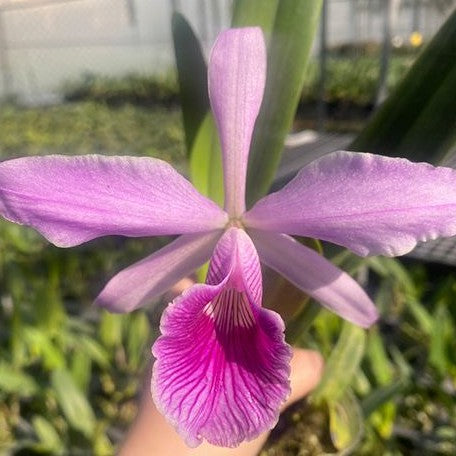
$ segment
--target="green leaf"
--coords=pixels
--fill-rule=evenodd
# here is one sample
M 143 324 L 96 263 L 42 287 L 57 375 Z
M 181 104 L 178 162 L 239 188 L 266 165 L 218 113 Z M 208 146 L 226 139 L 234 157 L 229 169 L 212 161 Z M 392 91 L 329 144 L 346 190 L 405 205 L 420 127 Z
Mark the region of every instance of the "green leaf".
M 354 276 L 362 268 L 366 267 L 367 263 L 370 259 L 363 258 L 353 253 L 347 249 L 343 249 L 331 258 L 331 262 L 338 266 L 349 274 Z
M 65 313 L 60 290 L 60 265 L 57 259 L 50 261 L 47 268 L 49 272 L 45 283 L 41 283 L 37 290 L 35 298 L 34 306 L 37 323 L 43 330 L 49 333 L 53 333 L 60 330 L 64 322 L 65 317 Z
M 92 361 L 88 355 L 81 349 L 74 352 L 71 357 L 71 374 L 76 384 L 80 389 L 82 391 L 86 392 L 90 381 L 92 369 Z
M 18 370 L 16 370 L 9 364 L 2 362 L 0 364 L 0 392 L 19 394 L 22 397 L 28 397 L 34 395 L 38 390 L 38 385 L 32 377 Z
M 195 186 L 202 194 L 208 196 L 222 207 L 224 202 L 223 175 L 220 144 L 218 134 L 212 114 L 208 112 L 200 126 L 191 149 L 190 160 L 190 172 L 191 180 Z
M 352 388 L 355 393 L 360 396 L 364 396 L 370 393 L 372 389 L 371 383 L 368 377 L 360 365 L 355 375 Z
M 339 338 L 331 353 L 326 365 L 323 377 L 319 385 L 312 395 L 312 399 L 318 403 L 323 399 L 330 401 L 336 400 L 342 396 L 351 382 L 358 368 L 364 353 L 366 336 L 363 329 L 345 321 Z
M 364 426 L 363 414 L 357 398 L 349 389 L 344 395 L 336 401 L 331 401 L 328 403 L 329 411 L 329 423 L 331 439 L 334 445 L 339 451 L 337 454 L 341 456 L 351 454 L 353 450 L 357 447 L 363 434 Z
M 386 440 L 390 439 L 393 431 L 397 413 L 397 405 L 391 401 L 385 403 L 375 410 L 373 412 L 369 418 L 369 420 L 373 425 L 382 438 Z
M 378 384 L 383 385 L 389 384 L 392 380 L 394 373 L 391 363 L 387 355 L 383 341 L 378 330 L 378 328 L 374 327 L 368 333 L 366 354 L 372 371 Z
M 62 454 L 64 449 L 63 443 L 54 427 L 51 423 L 41 416 L 35 415 L 32 420 L 32 425 L 36 434 L 39 439 L 42 450 L 47 451 L 53 454 Z
M 187 151 L 190 154 L 198 131 L 209 109 L 209 103 L 207 83 L 207 70 L 201 46 L 191 27 L 184 17 L 179 13 L 173 13 L 172 22 L 172 31 L 177 69 L 180 89 L 180 94 Z
M 95 424 L 95 416 L 93 411 L 85 396 L 76 385 L 71 375 L 65 370 L 59 369 L 52 372 L 51 383 L 56 395 L 57 400 L 61 408 L 71 427 L 79 431 L 87 437 L 90 438 L 94 430 Z
M 119 314 L 113 314 L 106 311 L 102 311 L 100 326 L 99 330 L 100 336 L 102 342 L 107 348 L 111 349 L 121 344 L 122 340 L 122 330 L 123 322 L 125 317 Z
M 23 331 L 23 337 L 26 342 L 28 349 L 32 355 L 42 357 L 44 366 L 46 369 L 50 370 L 63 367 L 66 362 L 64 352 L 62 351 L 62 347 L 53 340 L 48 333 L 40 329 L 32 327 L 26 327 Z
M 363 399 L 362 404 L 362 408 L 363 412 L 366 417 L 385 404 L 390 401 L 400 393 L 402 393 L 408 384 L 408 380 L 405 378 L 400 378 L 390 384 L 377 389 L 370 393 L 367 397 Z
M 401 156 L 410 158 L 416 161 L 424 161 L 438 162 L 456 141 L 456 58 L 456 12 L 455 10 L 419 57 L 396 89 L 372 118 L 364 129 L 348 149 L 352 150 L 365 151 L 392 156 Z
M 268 66 L 265 93 L 261 109 L 256 124 L 251 147 L 247 181 L 247 197 L 248 207 L 267 192 L 274 177 L 281 157 L 285 138 L 291 127 L 304 81 L 305 72 L 313 40 L 318 23 L 322 0 L 281 0 L 278 4 L 273 24 L 271 37 L 268 47 Z M 257 5 L 258 22 L 252 21 L 251 25 L 262 25 L 265 21 L 262 15 L 258 13 L 264 5 L 263 1 L 251 2 Z M 254 7 L 250 5 L 252 12 Z
M 19 299 L 15 299 L 13 294 L 13 310 L 11 318 L 10 327 L 10 338 L 9 342 L 12 359 L 14 366 L 18 367 L 26 363 L 26 344 L 23 336 L 24 324 L 23 324 L 21 308 L 19 304 Z M 7 286 L 7 289 L 12 289 Z
M 314 301 L 307 299 L 302 305 L 302 307 L 299 311 L 286 326 L 286 339 L 289 344 L 301 346 L 302 345 L 301 341 L 304 337 L 321 310 L 321 305 Z
M 22 225 L 16 225 L 2 220 L 0 223 L 1 233 L 4 241 L 10 246 L 22 253 L 30 254 L 38 252 L 43 246 L 43 240 L 36 231 L 30 228 Z
M 432 316 L 428 311 L 425 306 L 415 299 L 410 299 L 407 301 L 408 309 L 418 325 L 421 331 L 427 336 L 431 335 L 433 328 L 433 320 Z
M 400 377 L 403 378 L 409 378 L 413 373 L 413 368 L 408 362 L 405 358 L 401 351 L 394 345 L 392 345 L 389 350 L 392 358 L 396 367 L 398 368 Z
M 145 313 L 141 311 L 139 312 L 131 313 L 128 327 L 127 344 L 127 352 L 129 364 L 135 368 L 139 367 L 141 363 L 145 358 L 144 353 L 145 348 L 149 341 L 150 333 L 150 327 L 149 322 Z
M 107 368 L 109 364 L 109 358 L 108 354 L 102 346 L 98 342 L 91 338 L 86 336 L 80 339 L 79 344 L 80 351 L 84 352 L 85 356 L 97 363 L 100 367 Z
M 447 342 L 454 340 L 454 335 L 455 331 L 451 322 L 451 318 L 447 309 L 445 302 L 441 302 L 437 307 L 434 314 L 434 318 L 433 329 L 431 335 L 429 350 L 429 363 L 439 371 L 440 375 L 444 376 L 448 373 L 448 368 L 451 363 Z
M 116 453 L 115 449 L 111 443 L 104 429 L 97 429 L 96 433 L 93 439 L 93 456 L 110 456 Z
M 380 257 L 369 257 L 365 259 L 367 263 L 375 272 L 384 277 L 391 277 L 410 295 L 415 295 L 417 293 L 415 284 L 409 272 L 403 265 L 401 262 L 394 258 Z
M 240 27 L 257 26 L 261 27 L 268 42 L 271 34 L 278 8 L 279 0 L 235 0 L 233 7 L 232 27 Z

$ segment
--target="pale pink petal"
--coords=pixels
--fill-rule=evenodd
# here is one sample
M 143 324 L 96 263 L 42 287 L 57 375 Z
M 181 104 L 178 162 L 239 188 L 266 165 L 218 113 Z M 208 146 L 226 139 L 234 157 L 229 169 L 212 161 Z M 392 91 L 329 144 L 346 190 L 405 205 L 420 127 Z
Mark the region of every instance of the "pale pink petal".
M 316 252 L 306 247 L 287 235 L 259 231 L 254 229 L 248 231 L 259 253 L 262 262 L 282 275 L 293 284 L 318 301 L 328 309 L 349 321 L 363 327 L 369 327 L 377 320 L 378 316 L 377 310 L 371 300 L 357 282 L 347 274 L 322 257 Z
M 441 236 L 456 236 L 456 171 L 450 168 L 436 167 L 426 163 L 413 163 L 405 159 L 392 158 L 367 154 L 341 151 L 326 156 L 303 168 L 297 176 L 281 190 L 262 199 L 244 217 L 246 225 L 264 230 L 312 237 L 332 242 L 346 247 L 361 255 L 382 254 L 390 256 L 402 255 L 412 250 L 418 241 L 425 241 Z
M 96 299 L 94 303 L 112 312 L 130 312 L 148 303 L 153 299 L 167 291 L 171 286 L 184 277 L 190 274 L 203 264 L 210 258 L 217 241 L 221 235 L 221 231 L 207 233 L 183 235 L 155 253 L 121 271 L 110 280 Z
M 0 214 L 8 220 L 33 227 L 55 244 L 62 247 L 73 246 L 97 237 L 107 235 L 144 236 L 203 232 L 223 227 L 228 217 L 217 205 L 197 192 L 195 188 L 169 165 L 161 160 L 143 157 L 108 157 L 97 155 L 77 156 L 73 157 L 53 155 L 41 157 L 30 157 L 11 160 L 0 163 Z
M 212 284 L 195 285 L 169 305 L 162 318 L 161 325 L 162 335 L 153 346 L 153 353 L 156 358 L 153 371 L 152 386 L 153 397 L 158 408 L 176 428 L 189 446 L 197 446 L 204 440 L 219 446 L 235 447 L 243 441 L 252 439 L 273 426 L 278 418 L 279 408 L 289 394 L 289 363 L 292 351 L 284 341 L 284 326 L 280 317 L 274 312 L 261 308 L 261 302 L 252 299 L 261 299 L 261 271 L 255 248 L 243 230 L 232 228 L 226 232 L 217 245 L 207 280 Z
M 241 215 L 245 210 L 245 186 L 248 156 L 254 126 L 262 101 L 266 76 L 266 50 L 263 36 L 260 28 L 253 28 L 231 29 L 221 33 L 218 37 L 211 54 L 208 71 L 209 94 L 220 137 L 223 156 L 225 195 L 225 210 L 233 217 Z

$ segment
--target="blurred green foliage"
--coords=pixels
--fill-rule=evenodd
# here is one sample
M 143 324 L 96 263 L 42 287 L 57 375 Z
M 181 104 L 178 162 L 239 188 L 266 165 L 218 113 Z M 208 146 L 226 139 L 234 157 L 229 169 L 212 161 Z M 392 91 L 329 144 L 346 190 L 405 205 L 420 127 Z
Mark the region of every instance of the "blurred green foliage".
M 0 454 L 111 455 L 136 411 L 136 396 L 142 382 L 143 372 L 150 359 L 150 347 L 158 327 L 159 312 L 147 315 L 143 310 L 122 317 L 94 308 L 91 303 L 107 280 L 119 270 L 164 245 L 169 239 L 159 238 L 143 240 L 112 237 L 91 242 L 72 250 L 55 248 L 32 230 L 0 220 Z M 184 155 L 183 135 L 178 111 L 160 107 L 149 109 L 127 105 L 116 108 L 94 102 L 84 102 L 42 109 L 26 109 L 6 105 L 0 112 L 0 159 L 26 154 L 59 153 L 95 153 L 102 152 L 150 155 L 180 163 Z
M 116 107 L 92 101 L 85 101 L 41 108 L 23 108 L 12 105 L 3 105 L 0 111 L 0 157 L 46 154 L 52 153 L 77 154 L 93 153 L 154 156 L 173 162 L 181 162 L 185 156 L 183 141 L 183 134 L 180 121 L 180 113 L 177 107 L 168 108 L 155 106 L 147 108 L 126 103 Z
M 127 423 L 133 418 L 136 407 L 134 399 L 140 385 L 142 373 L 149 360 L 149 346 L 155 333 L 150 328 L 149 319 L 142 310 L 126 316 L 113 315 L 93 308 L 91 303 L 105 281 L 121 267 L 162 245 L 164 240 L 145 241 L 110 238 L 87 244 L 76 250 L 58 249 L 50 245 L 33 231 L 2 221 L 0 227 L 0 454 L 113 454 L 113 442 L 117 441 Z
M 175 103 L 178 99 L 179 90 L 176 72 L 170 71 L 169 72 L 152 76 L 137 74 L 132 74 L 119 78 L 89 74 L 83 75 L 80 79 L 67 82 L 62 89 L 66 101 L 73 101 L 90 100 L 115 105 L 122 104 L 126 102 L 138 105 L 150 105 L 156 103 L 166 104 Z
M 155 103 L 169 105 L 178 102 L 178 90 L 177 77 L 175 73 L 169 71 L 167 78 L 154 76 L 132 75 L 121 78 L 94 76 L 87 76 L 79 80 L 67 84 L 64 88 L 65 98 L 71 101 L 89 100 L 102 102 L 112 106 L 117 106 L 126 103 L 132 103 L 142 106 L 151 106 Z M 342 103 L 362 106 L 372 104 L 375 98 L 378 87 L 380 50 L 378 46 L 367 46 L 353 48 L 341 47 L 328 50 L 328 60 L 327 77 L 324 100 L 330 103 Z M 388 87 L 391 91 L 400 81 L 417 56 L 419 49 L 404 48 L 395 50 L 390 61 L 388 76 Z M 319 72 L 317 60 L 311 59 L 305 73 L 301 103 L 316 102 L 318 79 Z
M 448 267 L 424 264 L 411 260 L 405 261 L 383 257 L 363 259 L 345 251 L 334 256 L 332 260 L 363 282 L 373 296 L 382 316 L 379 324 L 366 331 L 347 323 L 325 310 L 321 311 L 311 325 L 311 329 L 297 340 L 297 345 L 322 351 L 327 361 L 325 375 L 320 385 L 307 402 L 298 403 L 282 418 L 281 431 L 271 437 L 260 456 L 283 456 L 332 454 L 381 455 L 456 455 L 456 332 L 456 277 Z
M 338 55 L 334 53 L 330 53 L 327 63 L 327 70 L 324 102 L 331 103 L 352 104 L 360 106 L 373 104 L 378 87 L 379 73 L 380 73 L 378 56 L 370 55 Z M 393 55 L 390 61 L 387 83 L 389 91 L 393 89 L 400 81 L 404 74 L 412 64 L 416 56 L 416 53 Z M 319 72 L 318 62 L 314 60 L 310 63 L 305 80 L 301 99 L 302 103 L 317 101 L 318 76 Z

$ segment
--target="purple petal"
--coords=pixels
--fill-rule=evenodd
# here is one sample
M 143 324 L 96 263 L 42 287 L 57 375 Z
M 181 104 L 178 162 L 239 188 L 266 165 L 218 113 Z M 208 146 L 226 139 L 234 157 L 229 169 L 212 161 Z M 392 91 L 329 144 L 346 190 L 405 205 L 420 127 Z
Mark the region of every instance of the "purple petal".
M 163 248 L 142 260 L 121 271 L 110 280 L 96 299 L 95 304 L 106 308 L 112 312 L 130 312 L 146 304 L 156 297 L 161 295 L 182 278 L 190 274 L 209 259 L 220 235 L 220 231 L 201 234 L 183 235 Z
M 282 275 L 297 287 L 317 300 L 328 309 L 349 321 L 363 327 L 369 327 L 377 320 L 378 316 L 377 310 L 368 296 L 355 280 L 314 251 L 306 247 L 287 235 L 264 232 L 257 230 L 248 230 L 257 248 L 262 262 Z
M 412 250 L 418 241 L 425 241 L 441 236 L 451 236 L 456 234 L 456 170 L 435 166 L 425 163 L 413 163 L 405 159 L 391 158 L 375 155 L 341 151 L 326 156 L 308 165 L 283 189 L 260 200 L 245 216 L 246 225 L 259 229 L 318 238 L 347 247 L 360 255 L 381 254 L 391 256 L 402 255 Z
M 223 227 L 227 219 L 226 214 L 214 203 L 198 193 L 194 187 L 168 164 L 160 160 L 150 158 L 122 157 L 108 157 L 93 155 L 71 157 L 53 156 L 21 158 L 0 163 L 0 214 L 10 221 L 32 226 L 53 243 L 62 247 L 73 246 L 97 237 L 107 235 L 144 236 L 203 232 Z
M 243 441 L 252 439 L 273 426 L 277 420 L 280 406 L 289 394 L 289 363 L 291 356 L 291 349 L 284 341 L 284 325 L 277 313 L 261 308 L 261 271 L 256 251 L 249 237 L 241 230 L 232 227 L 221 238 L 215 250 L 208 275 L 209 284 L 195 285 L 169 305 L 162 318 L 161 325 L 162 335 L 153 346 L 153 354 L 157 359 L 154 365 L 152 384 L 152 391 L 157 407 L 177 429 L 189 446 L 197 446 L 205 439 L 210 443 L 221 446 L 235 447 Z
M 245 186 L 248 156 L 254 125 L 260 108 L 263 96 L 266 76 L 266 50 L 263 36 L 260 28 L 255 28 L 230 29 L 220 34 L 212 50 L 208 71 L 209 94 L 220 137 L 223 156 L 225 199 L 225 210 L 233 217 L 240 216 L 245 210 Z

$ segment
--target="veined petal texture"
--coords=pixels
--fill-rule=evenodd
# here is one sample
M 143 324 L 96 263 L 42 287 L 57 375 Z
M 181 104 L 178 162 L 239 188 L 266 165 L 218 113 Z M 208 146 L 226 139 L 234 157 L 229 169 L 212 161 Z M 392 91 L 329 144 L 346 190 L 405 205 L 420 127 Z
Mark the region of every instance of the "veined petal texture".
M 278 418 L 280 406 L 289 394 L 289 363 L 291 356 L 291 349 L 284 341 L 284 325 L 278 314 L 263 308 L 257 299 L 261 299 L 261 271 L 257 254 L 252 242 L 244 231 L 232 227 L 222 237 L 216 247 L 210 266 L 207 284 L 193 286 L 168 306 L 162 318 L 161 325 L 162 334 L 153 346 L 153 353 L 156 358 L 152 379 L 152 393 L 157 407 L 177 429 L 189 446 L 197 446 L 205 439 L 210 443 L 221 446 L 235 447 L 243 441 L 252 439 L 275 424 Z
M 209 94 L 211 105 L 216 121 L 220 137 L 223 159 L 225 199 L 225 210 L 232 216 L 240 216 L 245 210 L 245 190 L 248 156 L 254 125 L 260 109 L 264 91 L 266 75 L 266 49 L 261 29 L 256 27 L 237 29 L 230 29 L 220 34 L 212 50 L 208 68 L 208 76 Z
M 414 163 L 404 159 L 384 157 L 371 154 L 340 151 L 328 155 L 303 168 L 295 178 L 282 189 L 261 199 L 244 217 L 247 226 L 264 230 L 313 237 L 345 246 L 361 256 L 379 254 L 391 256 L 402 255 L 412 250 L 418 241 L 425 241 L 441 236 L 456 236 L 456 170 L 443 167 L 435 167 L 426 163 Z
M 117 273 L 107 284 L 96 299 L 95 304 L 105 308 L 110 311 L 122 313 L 132 311 L 148 303 L 165 292 L 181 279 L 190 274 L 209 259 L 217 242 L 221 235 L 221 230 L 207 233 L 182 235 L 169 244 L 140 261 Z
M 261 261 L 282 275 L 293 284 L 318 301 L 325 307 L 349 321 L 363 327 L 368 327 L 374 323 L 379 316 L 373 303 L 361 287 L 355 280 L 314 251 L 301 244 L 289 236 L 276 233 L 263 232 L 251 229 L 249 233 L 252 238 L 260 256 Z
M 204 232 L 223 227 L 228 217 L 215 203 L 198 193 L 196 189 L 170 165 L 158 159 L 120 156 L 107 157 L 99 155 L 71 156 L 50 155 L 42 157 L 29 157 L 10 160 L 0 163 L 0 214 L 10 221 L 31 226 L 37 230 L 57 246 L 66 247 L 76 245 L 97 237 L 106 235 L 145 236 Z

